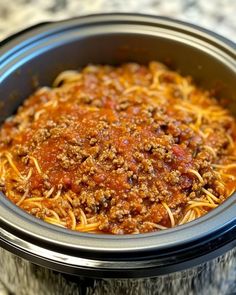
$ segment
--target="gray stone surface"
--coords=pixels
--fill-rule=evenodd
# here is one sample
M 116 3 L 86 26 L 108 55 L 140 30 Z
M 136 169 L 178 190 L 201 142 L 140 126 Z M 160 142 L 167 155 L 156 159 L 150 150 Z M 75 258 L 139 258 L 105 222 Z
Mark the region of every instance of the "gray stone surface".
M 47 20 L 55 20 L 82 15 L 96 13 L 115 12 L 129 12 L 146 13 L 156 15 L 164 15 L 194 23 L 213 30 L 235 41 L 236 41 L 236 23 L 235 19 L 236 9 L 236 0 L 13 0 L 15 1 L 0 0 L 0 39 L 11 33 L 39 22 Z
M 14 0 L 12 1 L 0 0 L 0 40 L 13 33 L 34 24 L 44 21 L 53 21 L 86 14 L 112 12 L 139 12 L 151 14 L 167 16 L 190 22 L 212 30 L 236 42 L 236 1 L 234 0 L 150 0 Z M 231 269 L 230 274 L 225 282 L 224 288 L 213 290 L 211 294 L 236 294 L 236 270 L 234 265 Z M 9 294 L 0 282 L 0 295 Z M 14 275 L 14 270 L 19 274 L 21 270 L 20 264 L 16 264 L 15 269 L 12 270 Z M 142 293 L 132 293 L 135 294 L 146 294 L 143 290 Z M 119 287 L 123 284 L 119 282 Z M 108 284 L 105 288 L 109 288 Z

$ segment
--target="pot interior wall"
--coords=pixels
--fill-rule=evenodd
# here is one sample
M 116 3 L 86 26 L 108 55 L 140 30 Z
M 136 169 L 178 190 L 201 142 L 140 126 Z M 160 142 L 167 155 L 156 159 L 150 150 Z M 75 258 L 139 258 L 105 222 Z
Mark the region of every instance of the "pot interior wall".
M 155 60 L 163 62 L 185 75 L 191 75 L 197 83 L 207 88 L 220 90 L 220 95 L 229 98 L 231 102 L 235 101 L 234 80 L 235 73 L 230 69 L 221 61 L 209 54 L 196 48 L 194 44 L 186 44 L 177 40 L 135 33 L 108 33 L 110 34 L 98 35 L 94 34 L 82 38 L 78 36 L 72 40 L 66 40 L 48 45 L 46 43 L 31 49 L 26 56 L 21 57 L 20 61 L 16 59 L 15 64 L 10 67 L 6 76 L 1 83 L 0 93 L 1 107 L 0 111 L 1 121 L 15 112 L 17 108 L 22 102 L 27 97 L 38 87 L 43 86 L 50 86 L 55 78 L 61 71 L 71 69 L 78 69 L 90 63 L 99 64 L 120 64 L 126 62 L 148 63 L 150 61 Z M 230 104 L 231 109 L 236 109 L 233 103 L 233 108 Z

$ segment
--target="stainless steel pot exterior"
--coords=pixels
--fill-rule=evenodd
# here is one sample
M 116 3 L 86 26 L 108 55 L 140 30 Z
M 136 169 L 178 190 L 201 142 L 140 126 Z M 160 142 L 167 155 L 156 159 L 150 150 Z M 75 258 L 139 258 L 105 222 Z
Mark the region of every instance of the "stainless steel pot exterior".
M 11 37 L 0 45 L 0 99 L 3 106 L 0 110 L 1 120 L 11 115 L 36 86 L 50 85 L 57 74 L 66 69 L 76 69 L 90 63 L 118 64 L 129 61 L 145 63 L 151 60 L 157 60 L 168 63 L 184 74 L 192 75 L 202 86 L 221 88 L 221 95 L 231 99 L 229 107 L 235 114 L 236 96 L 235 88 L 236 72 L 236 51 L 235 44 L 205 30 L 169 19 L 138 15 L 111 14 L 84 17 L 56 23 L 42 24 Z M 156 233 L 121 236 L 100 235 L 79 233 L 59 228 L 36 219 L 13 205 L 2 195 L 0 199 L 0 245 L 13 252 L 37 264 L 63 272 L 87 276 L 104 277 L 144 277 L 164 274 L 192 267 L 222 254 L 236 245 L 236 194 L 223 204 L 205 216 L 188 224 Z
M 235 280 L 236 270 L 236 248 L 217 258 L 194 267 L 190 269 L 152 278 L 122 279 L 91 279 L 83 277 L 65 275 L 33 264 L 5 250 L 0 249 L 0 278 L 11 294 L 24 295 L 31 295 L 35 294 L 40 295 L 62 295 L 66 294 L 81 295 L 154 295 L 191 295 L 214 295 L 219 294 L 230 295 L 234 294 L 236 284 Z

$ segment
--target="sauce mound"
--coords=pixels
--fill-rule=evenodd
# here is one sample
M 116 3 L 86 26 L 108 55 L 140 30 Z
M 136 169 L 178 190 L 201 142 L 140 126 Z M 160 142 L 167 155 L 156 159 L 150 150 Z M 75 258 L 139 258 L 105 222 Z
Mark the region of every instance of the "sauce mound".
M 236 181 L 236 156 L 235 151 L 236 129 L 235 119 L 217 101 L 210 93 L 193 84 L 190 77 L 184 77 L 156 62 L 152 62 L 147 66 L 131 63 L 116 67 L 90 65 L 78 72 L 68 71 L 61 73 L 56 79 L 52 88 L 41 88 L 26 100 L 15 115 L 5 121 L 0 131 L 0 190 L 14 203 L 27 212 L 47 222 L 78 231 L 96 233 L 127 234 L 151 232 L 168 228 L 191 221 L 203 215 L 220 204 L 235 191 Z

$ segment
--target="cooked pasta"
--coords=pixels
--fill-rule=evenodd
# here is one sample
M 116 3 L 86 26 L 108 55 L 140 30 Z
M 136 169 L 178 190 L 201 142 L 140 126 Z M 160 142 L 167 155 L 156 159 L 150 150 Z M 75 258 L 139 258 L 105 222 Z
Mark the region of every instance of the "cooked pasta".
M 131 63 L 116 67 L 96 65 L 90 65 L 79 71 L 65 71 L 56 78 L 52 88 L 43 87 L 29 97 L 19 109 L 17 114 L 6 120 L 0 131 L 0 190 L 15 204 L 29 213 L 49 223 L 73 230 L 92 233 L 135 234 L 168 229 L 191 221 L 202 216 L 222 203 L 235 191 L 236 183 L 236 125 L 234 117 L 207 91 L 200 89 L 192 82 L 190 77 L 184 77 L 157 62 L 152 62 L 147 66 Z

